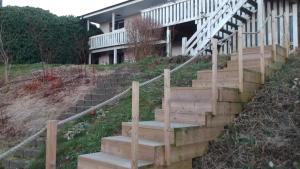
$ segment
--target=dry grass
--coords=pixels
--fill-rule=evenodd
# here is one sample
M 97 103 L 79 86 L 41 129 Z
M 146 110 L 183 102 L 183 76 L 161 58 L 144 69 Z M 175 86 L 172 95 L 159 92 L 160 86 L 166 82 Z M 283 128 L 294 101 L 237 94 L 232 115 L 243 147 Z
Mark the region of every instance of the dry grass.
M 288 63 L 282 70 L 271 77 L 263 89 L 257 93 L 253 101 L 246 106 L 244 111 L 236 121 L 234 125 L 230 126 L 223 135 L 215 142 L 210 144 L 209 150 L 208 154 L 200 158 L 194 160 L 193 168 L 196 169 L 280 169 L 300 169 L 300 164 L 300 89 L 300 57 L 295 57 L 290 59 Z

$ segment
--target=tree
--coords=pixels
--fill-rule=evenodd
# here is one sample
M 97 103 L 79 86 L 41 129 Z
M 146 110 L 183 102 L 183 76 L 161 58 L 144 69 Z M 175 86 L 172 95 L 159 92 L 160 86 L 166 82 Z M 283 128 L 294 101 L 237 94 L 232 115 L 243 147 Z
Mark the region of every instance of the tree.
M 125 26 L 127 31 L 127 35 L 128 43 L 130 46 L 129 50 L 132 50 L 133 56 L 134 54 L 134 59 L 137 61 L 146 56 L 149 55 L 157 54 L 157 47 L 156 45 L 157 41 L 161 40 L 162 38 L 162 27 L 156 22 L 155 22 L 150 18 L 143 18 L 139 16 L 133 18 L 127 22 Z
M 1 61 L 4 65 L 4 79 L 5 83 L 8 83 L 9 81 L 9 72 L 10 58 L 7 54 L 4 48 L 4 44 L 2 36 L 3 32 L 3 22 L 0 26 L 0 57 Z

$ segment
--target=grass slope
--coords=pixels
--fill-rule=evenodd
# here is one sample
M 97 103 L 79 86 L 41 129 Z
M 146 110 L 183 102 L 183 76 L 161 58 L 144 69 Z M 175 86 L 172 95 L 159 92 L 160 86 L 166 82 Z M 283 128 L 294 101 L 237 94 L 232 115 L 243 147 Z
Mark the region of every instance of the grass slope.
M 198 159 L 194 160 L 194 169 L 300 169 L 300 56 L 289 59 L 287 64 L 283 68 L 283 69 L 272 76 L 265 85 L 263 89 L 257 93 L 253 101 L 249 103 L 234 124 L 215 142 L 210 145 L 208 154 Z
M 76 121 L 68 124 L 63 128 L 59 130 L 58 136 L 57 169 L 76 169 L 78 156 L 82 154 L 91 153 L 100 151 L 101 138 L 104 137 L 120 134 L 121 126 L 121 122 L 131 121 L 131 96 L 130 94 L 120 100 L 112 106 L 108 106 L 98 111 L 96 116 L 87 116 Z M 141 120 L 152 120 L 154 116 L 153 110 L 161 105 L 161 101 L 163 90 L 163 81 L 161 80 L 147 86 L 142 87 L 140 93 L 140 114 Z M 180 58 L 171 60 L 153 57 L 147 57 L 135 65 L 141 70 L 141 76 L 135 78 L 141 82 L 150 77 L 154 77 L 162 73 L 164 68 L 173 68 L 181 62 Z M 208 62 L 199 60 L 189 65 L 172 75 L 172 85 L 181 86 L 187 86 L 191 85 L 191 80 L 196 78 L 196 72 L 199 70 L 208 68 L 212 65 Z M 44 168 L 44 159 L 45 155 L 43 151 L 40 156 L 31 163 L 30 169 L 40 169 Z

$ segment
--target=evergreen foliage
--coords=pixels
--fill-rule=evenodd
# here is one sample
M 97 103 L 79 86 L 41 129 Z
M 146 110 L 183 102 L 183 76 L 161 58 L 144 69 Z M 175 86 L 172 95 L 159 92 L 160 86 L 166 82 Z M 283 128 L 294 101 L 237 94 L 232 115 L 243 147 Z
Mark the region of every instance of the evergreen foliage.
M 89 34 L 86 30 L 85 22 L 74 16 L 64 16 L 60 17 L 42 9 L 29 7 L 21 7 L 9 6 L 7 7 L 0 8 L 0 24 L 2 24 L 3 30 L 3 35 L 4 46 L 7 53 L 9 55 L 13 58 L 13 63 L 19 63 L 24 64 L 41 62 L 66 64 L 75 63 L 81 63 L 86 60 L 88 45 L 87 43 Z M 91 33 L 99 33 L 93 26 Z

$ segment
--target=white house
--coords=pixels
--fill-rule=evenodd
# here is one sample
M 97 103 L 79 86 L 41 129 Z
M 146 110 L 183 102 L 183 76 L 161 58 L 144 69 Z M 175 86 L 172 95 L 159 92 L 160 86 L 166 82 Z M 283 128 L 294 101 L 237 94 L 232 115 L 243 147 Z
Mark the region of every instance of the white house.
M 87 21 L 88 31 L 91 23 L 99 24 L 104 34 L 94 36 L 89 39 L 90 52 L 89 59 L 89 64 L 116 64 L 131 59 L 131 55 L 128 49 L 125 25 L 128 20 L 135 16 L 139 15 L 150 18 L 159 23 L 164 29 L 166 37 L 160 44 L 165 47 L 166 56 L 185 55 L 195 55 L 200 54 L 201 49 L 205 47 L 212 36 L 218 39 L 227 39 L 219 50 L 224 53 L 236 50 L 236 35 L 230 36 L 239 26 L 243 26 L 245 32 L 257 32 L 258 28 L 264 25 L 266 29 L 265 38 L 266 45 L 270 45 L 272 41 L 271 30 L 272 24 L 270 18 L 273 10 L 273 15 L 276 15 L 277 20 L 275 24 L 277 28 L 278 35 L 275 40 L 282 45 L 284 42 L 283 36 L 284 28 L 284 24 L 288 25 L 291 44 L 291 48 L 297 48 L 299 43 L 299 32 L 300 28 L 299 23 L 299 13 L 300 2 L 297 0 L 130 0 L 83 15 L 81 18 Z M 245 47 L 253 47 L 258 46 L 259 34 L 246 34 L 244 43 Z M 286 21 L 284 19 L 288 15 L 290 20 Z

